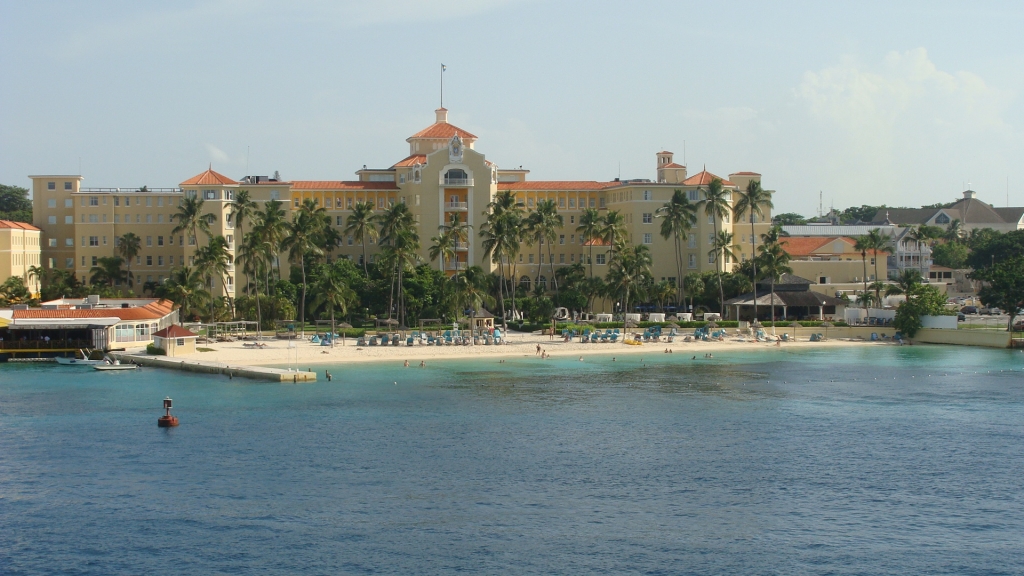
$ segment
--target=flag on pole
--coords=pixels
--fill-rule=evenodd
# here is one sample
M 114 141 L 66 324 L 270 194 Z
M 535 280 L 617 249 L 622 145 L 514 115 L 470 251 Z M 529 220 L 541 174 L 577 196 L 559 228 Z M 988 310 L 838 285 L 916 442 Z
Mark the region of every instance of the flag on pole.
M 446 67 L 442 62 L 441 67 L 442 72 L 446 71 Z

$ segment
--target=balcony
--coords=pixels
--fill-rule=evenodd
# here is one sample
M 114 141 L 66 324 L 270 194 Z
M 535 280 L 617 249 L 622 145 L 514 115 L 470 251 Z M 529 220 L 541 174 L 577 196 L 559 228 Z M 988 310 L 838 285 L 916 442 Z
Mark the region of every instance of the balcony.
M 460 252 L 464 252 L 468 251 L 470 245 L 466 242 L 456 242 L 454 247 L 456 251 Z
M 445 210 L 448 212 L 463 212 L 468 211 L 468 202 L 447 202 L 445 205 Z
M 468 266 L 467 262 L 454 262 L 450 261 L 445 264 L 445 270 L 452 271 L 462 271 L 466 270 Z
M 474 186 L 474 179 L 472 178 L 446 177 L 448 176 L 441 175 L 439 184 L 442 186 L 455 187 L 470 187 Z

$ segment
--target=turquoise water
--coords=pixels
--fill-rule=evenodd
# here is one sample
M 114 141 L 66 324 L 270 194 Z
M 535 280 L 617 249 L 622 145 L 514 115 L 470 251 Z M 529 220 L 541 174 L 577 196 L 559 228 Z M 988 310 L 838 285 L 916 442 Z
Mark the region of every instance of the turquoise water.
M 173 573 L 378 574 L 436 573 L 779 574 L 1021 574 L 1024 570 L 1024 353 L 955 347 L 879 347 L 792 352 L 777 350 L 692 359 L 680 354 L 586 360 L 434 361 L 424 369 L 394 365 L 332 367 L 334 382 L 283 385 L 153 370 L 110 375 L 73 367 L 0 365 L 0 574 L 115 574 L 157 570 Z M 173 396 L 181 427 L 168 430 L 155 427 L 163 396 Z

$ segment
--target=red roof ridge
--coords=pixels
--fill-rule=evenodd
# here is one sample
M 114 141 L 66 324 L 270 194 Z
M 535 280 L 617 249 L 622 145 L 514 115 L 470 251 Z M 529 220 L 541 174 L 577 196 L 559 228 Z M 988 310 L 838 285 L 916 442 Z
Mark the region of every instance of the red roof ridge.
M 497 187 L 501 190 L 541 191 L 550 190 L 599 190 L 623 184 L 619 182 L 577 181 L 517 181 L 515 182 L 499 182 Z
M 185 328 L 177 325 L 172 325 L 153 333 L 151 336 L 165 338 L 179 338 L 196 337 L 198 335 Z
M 211 166 L 211 168 L 181 183 L 182 186 L 191 185 L 237 185 L 238 182 L 220 173 L 213 171 Z
M 705 170 L 702 171 L 684 180 L 683 185 L 708 185 L 715 178 L 722 180 L 723 186 L 735 186 L 735 184 L 731 182 Z
M 394 190 L 400 190 L 394 182 L 348 181 L 319 180 L 309 181 L 297 181 L 292 181 L 292 190 Z
M 31 231 L 40 231 L 40 229 L 32 225 L 27 223 L 7 220 L 0 220 L 0 228 L 21 229 Z

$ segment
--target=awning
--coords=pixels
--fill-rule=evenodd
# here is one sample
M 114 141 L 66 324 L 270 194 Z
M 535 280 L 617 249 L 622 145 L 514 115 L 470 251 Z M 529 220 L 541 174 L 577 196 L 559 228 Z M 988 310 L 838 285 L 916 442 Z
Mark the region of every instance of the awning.
M 32 318 L 28 319 L 15 319 L 7 328 L 11 330 L 75 330 L 101 328 L 108 328 L 121 322 L 120 318 Z

